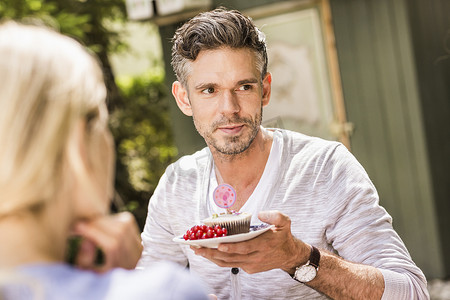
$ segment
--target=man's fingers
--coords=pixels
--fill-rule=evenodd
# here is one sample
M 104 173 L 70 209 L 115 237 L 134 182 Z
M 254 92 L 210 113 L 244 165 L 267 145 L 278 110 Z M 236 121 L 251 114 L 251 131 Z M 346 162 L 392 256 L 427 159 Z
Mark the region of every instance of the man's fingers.
M 208 259 L 213 259 L 213 258 L 217 260 L 226 261 L 228 256 L 229 258 L 230 256 L 230 254 L 225 253 L 221 252 L 216 249 L 211 249 L 202 247 L 198 248 L 192 247 L 191 248 L 197 256 L 198 255 L 199 255 Z
M 240 267 L 249 274 L 257 272 L 269 270 L 269 268 L 264 268 L 264 260 L 257 259 L 258 256 L 257 253 L 253 253 L 246 255 L 238 255 L 222 253 L 220 251 L 204 248 L 195 248 L 191 246 L 191 249 L 195 251 L 196 254 L 201 256 L 221 267 Z
M 250 253 L 243 255 L 237 255 L 234 253 L 225 253 L 214 249 L 202 248 L 204 247 L 199 248 L 191 247 L 192 251 L 193 249 L 196 254 L 215 262 L 220 262 L 221 266 L 231 266 L 240 265 L 245 263 L 255 255 L 255 253 Z
M 229 243 L 223 243 L 218 245 L 218 250 L 221 252 L 225 252 L 229 253 L 247 255 L 256 252 L 262 252 L 270 250 L 271 244 L 271 238 L 267 236 L 272 232 L 265 232 L 259 236 L 249 240 L 241 242 Z
M 291 222 L 289 217 L 276 210 L 271 210 L 273 211 L 263 211 L 259 212 L 258 217 L 261 221 L 269 224 L 274 225 L 277 227 L 285 227 L 289 226 L 290 227 Z

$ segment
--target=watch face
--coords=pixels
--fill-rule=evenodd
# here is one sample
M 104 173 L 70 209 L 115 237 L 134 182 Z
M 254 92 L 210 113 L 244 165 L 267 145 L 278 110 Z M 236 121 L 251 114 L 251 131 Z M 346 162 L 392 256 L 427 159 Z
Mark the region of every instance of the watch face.
M 302 266 L 296 270 L 295 275 L 294 275 L 297 280 L 304 283 L 308 282 L 312 280 L 316 277 L 317 273 L 317 271 L 315 267 L 311 265 L 304 265 Z

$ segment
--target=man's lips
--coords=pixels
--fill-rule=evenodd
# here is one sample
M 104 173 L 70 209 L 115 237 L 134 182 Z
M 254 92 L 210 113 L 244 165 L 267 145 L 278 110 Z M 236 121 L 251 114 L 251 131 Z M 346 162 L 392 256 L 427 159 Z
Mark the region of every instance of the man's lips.
M 226 125 L 228 126 L 223 126 L 216 128 L 219 130 L 225 133 L 230 134 L 235 134 L 240 132 L 244 126 L 245 125 Z

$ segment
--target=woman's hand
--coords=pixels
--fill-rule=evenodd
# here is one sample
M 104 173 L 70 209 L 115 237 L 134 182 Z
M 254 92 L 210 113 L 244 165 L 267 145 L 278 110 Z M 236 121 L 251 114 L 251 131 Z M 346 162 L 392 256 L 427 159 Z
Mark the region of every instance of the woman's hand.
M 128 269 L 134 269 L 141 255 L 142 247 L 139 228 L 133 215 L 128 212 L 124 212 L 97 218 L 89 221 L 81 221 L 75 224 L 73 230 L 74 235 L 82 237 L 82 241 L 75 260 L 75 265 L 83 269 L 89 269 L 98 272 L 104 272 L 117 267 Z M 97 248 L 101 249 L 104 257 L 102 265 L 96 262 L 97 254 Z

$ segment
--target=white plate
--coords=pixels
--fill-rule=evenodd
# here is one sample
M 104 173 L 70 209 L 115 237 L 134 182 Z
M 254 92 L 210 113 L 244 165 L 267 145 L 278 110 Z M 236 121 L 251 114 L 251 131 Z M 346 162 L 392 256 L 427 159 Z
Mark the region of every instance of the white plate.
M 192 240 L 186 240 L 181 236 L 176 237 L 172 240 L 178 243 L 187 245 L 204 247 L 209 248 L 217 248 L 220 243 L 226 243 L 239 242 L 249 240 L 260 235 L 261 234 L 274 227 L 274 225 L 264 224 L 259 225 L 254 225 L 250 227 L 250 232 L 246 233 L 238 234 L 222 237 L 212 238 L 208 239 Z

